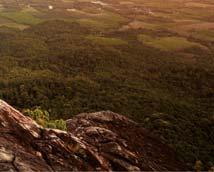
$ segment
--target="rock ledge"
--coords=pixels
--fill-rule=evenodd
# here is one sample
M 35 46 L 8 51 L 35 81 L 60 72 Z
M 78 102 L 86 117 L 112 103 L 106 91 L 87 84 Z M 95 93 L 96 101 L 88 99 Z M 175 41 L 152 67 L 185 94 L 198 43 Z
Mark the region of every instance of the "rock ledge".
M 24 171 L 28 172 L 33 171 L 98 171 L 116 171 L 123 170 L 128 171 L 153 170 L 151 171 L 176 170 L 185 170 L 184 165 L 177 160 L 173 151 L 168 147 L 149 135 L 148 132 L 133 121 L 123 116 L 108 111 L 93 113 L 85 113 L 78 115 L 74 118 L 67 121 L 68 132 L 51 129 L 46 129 L 40 126 L 30 118 L 23 115 L 5 102 L 0 99 L 0 171 Z

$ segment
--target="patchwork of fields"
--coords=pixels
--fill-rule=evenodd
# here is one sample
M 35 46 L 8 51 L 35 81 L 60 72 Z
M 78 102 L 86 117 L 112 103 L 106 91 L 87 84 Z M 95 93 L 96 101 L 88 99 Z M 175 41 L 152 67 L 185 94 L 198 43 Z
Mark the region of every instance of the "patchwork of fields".
M 161 36 L 183 37 L 188 40 L 197 44 L 204 44 L 199 41 L 206 42 L 212 42 L 214 34 L 213 32 L 214 26 L 214 2 L 210 0 L 203 1 L 199 0 L 173 0 L 175 1 L 167 0 L 163 1 L 163 0 L 152 1 L 148 0 L 56 0 L 58 1 L 50 0 L 46 1 L 36 0 L 0 0 L 0 26 L 4 26 L 23 29 L 47 20 L 60 19 L 70 22 L 76 21 L 82 25 L 103 33 L 115 31 L 124 32 L 132 30 L 141 30 L 139 34 L 145 34 L 145 31 L 150 31 L 154 36 L 156 32 L 162 41 L 163 45 L 167 44 L 168 39 L 162 39 Z M 183 49 L 190 47 L 183 46 Z M 176 44 L 175 40 L 172 44 Z M 182 50 L 181 45 L 179 49 Z

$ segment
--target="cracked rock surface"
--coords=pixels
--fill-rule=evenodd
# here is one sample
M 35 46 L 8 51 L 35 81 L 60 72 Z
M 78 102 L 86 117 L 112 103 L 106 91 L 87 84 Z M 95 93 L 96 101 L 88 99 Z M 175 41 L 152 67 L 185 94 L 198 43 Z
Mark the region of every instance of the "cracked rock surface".
M 152 137 L 141 127 L 136 123 L 129 119 L 117 114 L 110 112 L 102 112 L 78 115 L 74 118 L 67 121 L 68 132 L 57 130 L 43 128 L 36 123 L 30 118 L 23 115 L 5 102 L 0 100 L 0 171 L 28 172 L 35 171 L 110 171 L 116 171 L 123 170 L 128 171 L 151 170 L 185 170 L 185 166 L 177 160 L 173 151 L 168 147 Z

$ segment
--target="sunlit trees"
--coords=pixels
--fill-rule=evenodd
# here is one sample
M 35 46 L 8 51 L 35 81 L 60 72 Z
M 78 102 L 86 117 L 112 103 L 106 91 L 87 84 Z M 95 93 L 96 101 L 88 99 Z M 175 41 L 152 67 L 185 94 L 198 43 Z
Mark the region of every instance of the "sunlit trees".
M 50 120 L 49 113 L 45 110 L 43 110 L 39 107 L 37 107 L 32 110 L 28 109 L 24 109 L 23 112 L 23 114 L 30 117 L 36 121 L 36 122 L 44 127 L 51 128 L 60 129 L 62 130 L 66 130 L 66 122 L 63 120 L 62 119 L 58 120 Z

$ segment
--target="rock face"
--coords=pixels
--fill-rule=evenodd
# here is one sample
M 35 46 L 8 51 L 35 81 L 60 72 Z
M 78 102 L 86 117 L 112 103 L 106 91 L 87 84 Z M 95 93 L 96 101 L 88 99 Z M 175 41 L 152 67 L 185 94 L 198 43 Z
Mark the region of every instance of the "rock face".
M 183 164 L 176 160 L 175 155 L 171 149 L 152 137 L 141 127 L 136 123 L 120 115 L 110 112 L 102 112 L 87 114 L 81 114 L 72 119 L 67 121 L 67 124 L 69 132 L 59 131 L 61 130 L 46 129 L 40 126 L 28 117 L 24 116 L 6 103 L 0 100 L 0 171 L 24 171 L 28 172 L 33 171 L 90 171 L 111 171 L 126 170 L 130 171 L 149 170 L 186 170 Z

